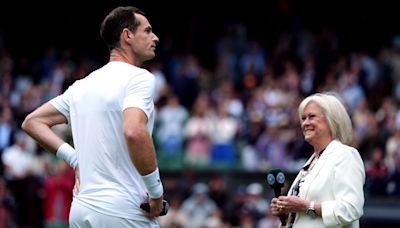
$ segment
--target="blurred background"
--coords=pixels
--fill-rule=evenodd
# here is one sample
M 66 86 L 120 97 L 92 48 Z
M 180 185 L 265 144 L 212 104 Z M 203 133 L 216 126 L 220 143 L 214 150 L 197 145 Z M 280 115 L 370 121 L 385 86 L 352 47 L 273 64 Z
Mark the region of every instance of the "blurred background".
M 134 1 L 91 2 L 70 0 L 45 3 L 38 1 L 25 2 L 17 0 L 0 3 L 0 146 L 1 166 L 0 193 L 0 227 L 66 227 L 75 174 L 66 164 L 41 148 L 19 129 L 26 115 L 38 106 L 61 93 L 75 81 L 82 78 L 108 61 L 108 50 L 99 37 L 100 22 L 110 10 L 119 5 L 135 5 L 144 11 L 160 40 L 157 49 L 157 57 L 144 66 L 157 77 L 156 103 L 157 109 L 157 121 L 153 135 L 167 198 L 172 208 L 167 216 L 160 218 L 162 227 L 252 227 L 263 228 L 276 227 L 280 220 L 269 214 L 269 202 L 274 193 L 266 183 L 266 171 L 272 168 L 282 168 L 287 177 L 284 193 L 295 175 L 313 151 L 303 139 L 297 114 L 297 106 L 305 96 L 318 91 L 336 90 L 343 96 L 353 122 L 353 144 L 359 151 L 364 161 L 367 174 L 365 189 L 366 202 L 360 227 L 398 227 L 400 223 L 400 72 L 400 28 L 397 24 L 399 17 L 394 3 L 361 1 L 297 1 L 293 0 L 249 1 L 235 3 L 164 1 L 160 2 Z M 73 144 L 69 125 L 54 128 L 63 138 Z

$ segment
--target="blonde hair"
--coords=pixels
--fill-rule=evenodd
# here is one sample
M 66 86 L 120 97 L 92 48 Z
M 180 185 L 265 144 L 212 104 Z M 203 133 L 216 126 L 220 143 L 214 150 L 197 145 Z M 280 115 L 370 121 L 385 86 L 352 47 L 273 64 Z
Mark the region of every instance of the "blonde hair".
M 333 137 L 338 140 L 345 144 L 350 144 L 352 137 L 352 132 L 353 132 L 351 119 L 339 94 L 332 92 L 325 92 L 323 93 L 317 93 L 309 96 L 304 99 L 300 104 L 298 110 L 299 117 L 301 121 L 304 112 L 304 108 L 311 102 L 312 102 L 319 106 L 322 110 L 326 118 Z

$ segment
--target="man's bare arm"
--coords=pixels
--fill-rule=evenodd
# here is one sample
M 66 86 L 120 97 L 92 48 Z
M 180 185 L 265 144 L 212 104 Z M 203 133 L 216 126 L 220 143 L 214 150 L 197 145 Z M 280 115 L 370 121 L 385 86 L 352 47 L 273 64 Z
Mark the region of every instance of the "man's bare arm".
M 148 119 L 144 112 L 140 109 L 136 108 L 129 108 L 124 111 L 124 134 L 130 154 L 132 162 L 142 177 L 148 191 L 150 208 L 148 214 L 150 216 L 159 216 L 163 209 L 163 187 L 160 179 L 158 170 L 155 150 L 152 138 L 147 128 Z
M 152 138 L 147 128 L 147 117 L 143 111 L 137 108 L 129 108 L 124 111 L 124 133 L 125 137 L 132 161 L 139 173 L 143 176 L 151 173 L 157 168 L 157 164 L 155 150 L 153 143 Z
M 64 142 L 51 128 L 53 126 L 58 124 L 67 123 L 67 120 L 64 115 L 59 112 L 54 106 L 47 102 L 27 116 L 21 126 L 23 130 L 40 144 L 44 148 L 48 151 L 56 154 L 57 150 Z

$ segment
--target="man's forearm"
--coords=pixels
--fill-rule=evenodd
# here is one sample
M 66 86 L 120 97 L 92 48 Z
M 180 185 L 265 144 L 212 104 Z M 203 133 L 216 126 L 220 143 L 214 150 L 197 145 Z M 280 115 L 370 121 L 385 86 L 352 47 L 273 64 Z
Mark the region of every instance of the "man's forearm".
M 67 123 L 67 119 L 56 109 L 49 103 L 46 103 L 40 107 L 26 117 L 21 127 L 24 131 L 34 139 L 44 148 L 48 151 L 55 154 L 60 145 L 62 145 L 64 142 L 59 136 L 55 134 L 51 128 L 52 126 L 63 123 Z
M 129 134 L 130 133 L 125 134 L 132 161 L 141 176 L 144 183 L 148 191 L 149 197 L 152 199 L 160 199 L 163 195 L 164 191 L 159 172 L 157 165 L 156 155 L 152 139 L 146 128 L 141 127 L 135 129 L 135 133 Z
M 38 121 L 31 119 L 26 119 L 22 125 L 22 129 L 30 136 L 38 142 L 43 148 L 52 153 L 55 154 L 57 150 L 64 142 L 59 136 L 54 133 L 50 127 Z
M 136 133 L 133 137 L 133 135 L 126 135 L 127 144 L 131 157 L 131 159 L 139 173 L 143 176 L 152 173 L 157 168 L 157 164 L 155 151 L 151 136 L 148 132 L 144 127 L 143 129 L 135 129 L 140 133 Z

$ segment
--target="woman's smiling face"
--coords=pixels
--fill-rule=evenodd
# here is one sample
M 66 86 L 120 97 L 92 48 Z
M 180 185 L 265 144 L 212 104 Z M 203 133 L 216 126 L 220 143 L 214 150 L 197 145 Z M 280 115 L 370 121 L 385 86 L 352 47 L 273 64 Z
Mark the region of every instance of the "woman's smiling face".
M 309 143 L 314 146 L 320 142 L 324 141 L 328 138 L 331 138 L 331 131 L 326 118 L 322 110 L 318 105 L 313 102 L 310 102 L 305 106 L 304 111 L 301 117 L 301 127 L 305 140 Z

